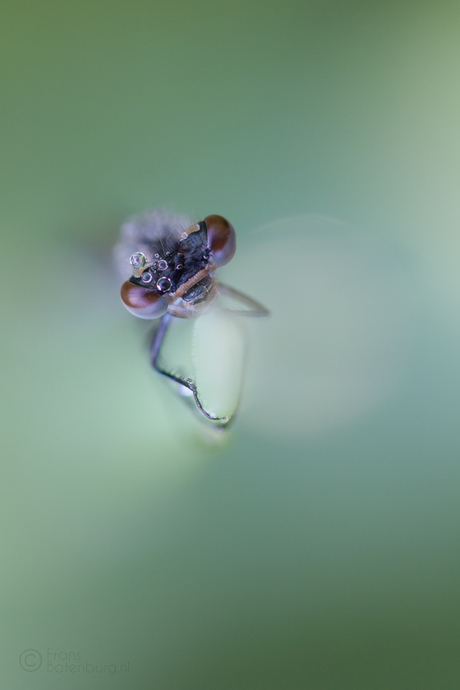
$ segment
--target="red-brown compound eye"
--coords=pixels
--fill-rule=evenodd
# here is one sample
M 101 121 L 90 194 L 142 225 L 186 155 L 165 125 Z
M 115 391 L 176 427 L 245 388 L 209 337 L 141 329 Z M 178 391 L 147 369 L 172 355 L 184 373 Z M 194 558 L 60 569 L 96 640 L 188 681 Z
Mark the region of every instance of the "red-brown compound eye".
M 213 257 L 218 266 L 222 266 L 226 264 L 233 258 L 236 248 L 236 235 L 233 227 L 224 217 L 217 215 L 209 215 L 204 220 L 207 226 L 208 244 Z
M 147 319 L 155 319 L 160 317 L 167 311 L 168 305 L 167 301 L 156 291 L 147 289 L 127 281 L 121 286 L 121 298 L 126 308 L 134 315 L 140 318 Z

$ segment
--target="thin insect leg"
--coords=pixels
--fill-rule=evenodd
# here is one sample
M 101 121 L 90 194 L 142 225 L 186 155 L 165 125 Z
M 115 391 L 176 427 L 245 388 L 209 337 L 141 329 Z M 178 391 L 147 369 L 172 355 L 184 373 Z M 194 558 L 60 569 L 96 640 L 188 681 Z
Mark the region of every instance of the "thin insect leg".
M 192 379 L 173 374 L 161 368 L 158 362 L 163 341 L 165 335 L 172 318 L 170 314 L 165 314 L 161 319 L 160 324 L 153 337 L 151 348 L 151 363 L 153 368 L 158 372 L 183 386 L 192 392 L 197 407 L 204 416 L 213 421 L 229 422 L 229 417 L 220 417 L 212 415 L 204 409 L 198 395 L 196 383 Z
M 225 308 L 225 310 L 237 315 L 253 317 L 266 317 L 271 313 L 264 306 L 254 299 L 236 289 L 217 281 L 217 286 L 220 293 L 231 297 L 250 308 L 243 310 L 238 310 L 229 308 Z

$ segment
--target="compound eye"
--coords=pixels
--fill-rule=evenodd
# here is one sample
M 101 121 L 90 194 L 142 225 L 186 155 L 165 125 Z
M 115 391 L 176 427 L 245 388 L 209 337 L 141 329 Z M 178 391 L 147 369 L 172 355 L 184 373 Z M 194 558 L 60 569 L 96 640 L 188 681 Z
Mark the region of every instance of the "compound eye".
M 211 251 L 213 257 L 218 266 L 222 266 L 226 264 L 233 258 L 236 248 L 236 235 L 233 227 L 224 217 L 217 215 L 209 215 L 204 220 L 207 226 L 208 245 Z
M 128 311 L 139 318 L 148 319 L 155 319 L 160 317 L 167 311 L 168 305 L 167 301 L 156 291 L 147 289 L 127 281 L 121 286 L 121 297 L 124 304 Z

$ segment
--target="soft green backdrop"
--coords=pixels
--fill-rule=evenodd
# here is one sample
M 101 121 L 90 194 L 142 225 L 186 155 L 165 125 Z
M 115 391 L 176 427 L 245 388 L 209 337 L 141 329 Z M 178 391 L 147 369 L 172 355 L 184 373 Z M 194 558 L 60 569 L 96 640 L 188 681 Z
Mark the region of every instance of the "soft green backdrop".
M 0 505 L 1 687 L 10 690 L 130 688 L 172 690 L 434 690 L 460 687 L 460 365 L 460 201 L 460 9 L 455 2 L 273 2 L 25 1 L 3 3 L 0 12 L 0 174 L 1 460 Z M 227 280 L 270 306 L 272 319 L 250 324 L 251 351 L 241 413 L 224 445 L 207 442 L 194 418 L 149 371 L 142 345 L 145 330 L 121 307 L 109 253 L 123 218 L 159 204 L 200 217 L 217 212 L 229 217 L 237 229 L 240 249 L 226 272 Z

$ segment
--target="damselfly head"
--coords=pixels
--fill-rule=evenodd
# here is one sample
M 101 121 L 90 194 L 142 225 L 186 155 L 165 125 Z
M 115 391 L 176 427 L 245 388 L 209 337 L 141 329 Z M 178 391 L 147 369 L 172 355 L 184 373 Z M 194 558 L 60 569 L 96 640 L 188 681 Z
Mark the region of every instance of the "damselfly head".
M 141 238 L 142 246 L 148 248 L 133 253 L 129 259 L 134 273 L 122 286 L 121 295 L 123 303 L 132 314 L 144 319 L 156 319 L 168 311 L 174 316 L 187 317 L 198 316 L 206 302 L 210 303 L 216 294 L 213 276 L 215 270 L 231 261 L 236 249 L 236 235 L 233 227 L 226 219 L 218 215 L 211 215 L 176 235 L 176 241 L 171 237 L 172 233 L 165 237 Z

